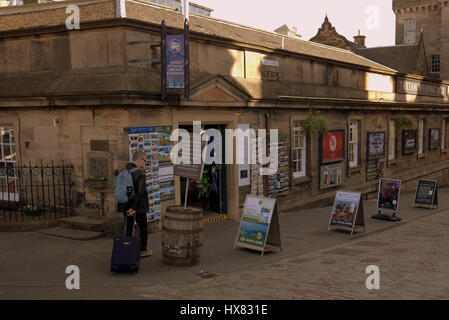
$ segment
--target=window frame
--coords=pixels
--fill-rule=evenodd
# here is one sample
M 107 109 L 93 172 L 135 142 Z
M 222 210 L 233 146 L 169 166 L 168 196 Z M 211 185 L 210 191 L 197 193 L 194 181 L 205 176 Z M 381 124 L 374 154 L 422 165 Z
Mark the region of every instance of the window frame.
M 12 164 L 13 175 L 6 175 L 7 171 L 0 171 L 0 201 L 18 201 L 19 199 L 17 168 L 18 156 L 18 140 L 15 134 L 16 130 L 15 130 L 14 126 L 8 125 L 0 125 L 0 164 L 4 164 L 4 170 L 10 170 L 11 164 Z M 9 146 L 9 154 L 10 158 L 6 160 L 5 151 L 5 146 Z M 4 140 L 4 136 L 5 130 L 9 135 L 7 144 Z M 14 187 L 13 192 L 9 191 L 11 183 Z M 6 186 L 7 192 L 3 192 Z
M 291 132 L 291 139 L 292 137 L 291 146 L 291 166 L 292 178 L 293 180 L 302 178 L 307 177 L 308 162 L 307 149 L 308 147 L 307 134 L 303 133 L 302 129 L 301 124 L 304 120 L 300 119 L 292 119 Z M 296 142 L 297 132 L 299 139 L 303 138 L 303 147 L 301 148 L 300 140 L 298 140 L 298 147 L 296 147 Z M 301 170 L 297 171 L 297 162 L 301 161 Z M 297 157 L 299 155 L 298 150 L 301 154 L 301 158 L 299 161 Z M 295 125 L 299 124 L 299 126 Z
M 431 73 L 440 73 L 441 71 L 441 59 L 440 55 L 432 55 L 431 58 L 430 65 Z M 437 58 L 439 59 L 436 59 Z
M 404 19 L 404 39 L 403 43 L 406 44 L 416 44 L 417 40 L 417 35 L 416 18 L 412 17 Z M 413 24 L 413 28 L 411 27 Z
M 362 161 L 361 156 L 361 152 L 362 148 L 361 141 L 362 121 L 359 119 L 355 119 L 351 118 L 348 122 L 348 168 L 351 169 L 360 168 Z M 355 134 L 350 133 L 355 127 Z M 351 154 L 353 155 L 355 160 L 351 160 Z M 351 146 L 354 146 L 354 148 L 351 153 Z M 354 141 L 351 140 L 351 136 L 353 139 Z
M 418 157 L 421 156 L 425 155 L 425 130 L 425 118 L 419 116 L 418 121 Z
M 393 118 L 389 118 L 388 125 L 388 131 L 387 129 L 388 135 L 388 142 L 387 140 L 388 146 L 388 151 L 387 158 L 389 163 L 395 163 L 398 159 L 398 151 L 397 144 L 398 134 L 396 124 L 396 120 Z M 393 148 L 393 156 L 391 159 L 391 148 Z M 393 125 L 393 131 L 392 128 L 392 123 Z

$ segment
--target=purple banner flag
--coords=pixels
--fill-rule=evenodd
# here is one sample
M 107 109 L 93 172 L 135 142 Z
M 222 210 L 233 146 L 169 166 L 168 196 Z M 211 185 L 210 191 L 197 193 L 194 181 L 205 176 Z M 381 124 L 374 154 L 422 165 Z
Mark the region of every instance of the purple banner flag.
M 166 38 L 166 88 L 184 89 L 185 85 L 185 45 L 184 34 L 178 35 L 167 35 Z

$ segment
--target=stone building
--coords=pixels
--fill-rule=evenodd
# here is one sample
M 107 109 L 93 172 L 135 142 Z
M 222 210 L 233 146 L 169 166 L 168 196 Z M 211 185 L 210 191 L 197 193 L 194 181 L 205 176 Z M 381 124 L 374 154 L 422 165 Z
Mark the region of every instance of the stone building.
M 62 161 L 73 164 L 73 185 L 71 197 L 75 212 L 82 215 L 91 212 L 111 217 L 116 215 L 112 193 L 115 171 L 122 168 L 129 159 L 132 146 L 142 127 L 166 132 L 176 128 L 189 128 L 195 120 L 201 121 L 205 129 L 213 127 L 219 130 L 249 127 L 256 129 L 278 129 L 280 143 L 279 172 L 261 183 L 257 167 L 233 164 L 224 164 L 209 168 L 209 176 L 215 185 L 208 203 L 210 211 L 227 214 L 231 219 L 238 219 L 246 196 L 250 192 L 278 196 L 279 211 L 329 204 L 338 188 L 366 193 L 375 192 L 379 175 L 403 180 L 403 189 L 414 189 L 418 178 L 434 178 L 447 185 L 449 160 L 447 117 L 449 113 L 448 82 L 415 75 L 406 75 L 349 51 L 264 31 L 193 13 L 190 18 L 190 100 L 185 100 L 182 93 L 169 91 L 167 100 L 161 100 L 161 66 L 156 63 L 160 56 L 159 48 L 150 45 L 160 42 L 162 19 L 170 31 L 182 31 L 182 15 L 179 11 L 141 0 L 78 0 L 64 2 L 0 8 L 0 127 L 2 134 L 0 169 L 18 163 Z M 336 158 L 323 154 L 323 137 L 306 133 L 303 127 L 310 114 L 319 111 L 340 144 Z M 173 176 L 174 197 L 161 202 L 163 216 L 167 205 L 181 204 L 185 180 Z M 67 4 L 79 6 L 81 22 L 79 30 L 65 28 Z M 410 115 L 418 127 L 412 144 L 395 120 Z M 367 137 L 383 137 L 383 146 L 374 158 Z M 98 171 L 108 179 L 97 185 L 90 180 Z M 0 178 L 3 190 L 6 182 L 3 169 Z
M 315 36 L 310 39 L 311 41 L 348 50 L 384 65 L 405 74 L 415 74 L 425 76 L 429 73 L 424 42 L 424 35 L 421 31 L 417 42 L 413 43 L 391 46 L 385 46 L 369 48 L 365 46 L 365 36 L 360 34 L 360 29 L 358 35 L 354 36 L 354 42 L 349 41 L 347 38 L 337 32 L 335 27 L 331 24 L 326 14 L 325 20 Z
M 447 30 L 449 30 L 449 1 L 445 0 L 393 0 L 393 10 L 396 16 L 396 45 L 416 44 L 419 40 L 419 32 L 422 30 L 424 37 L 424 43 L 426 50 L 426 58 L 429 77 L 443 79 L 449 79 L 449 36 Z

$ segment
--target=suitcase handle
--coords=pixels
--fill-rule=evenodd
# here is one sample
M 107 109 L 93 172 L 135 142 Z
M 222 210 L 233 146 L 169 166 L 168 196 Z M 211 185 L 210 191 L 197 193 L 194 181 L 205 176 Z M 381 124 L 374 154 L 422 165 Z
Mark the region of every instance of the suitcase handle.
M 127 224 L 128 218 L 130 216 L 126 215 L 124 230 L 124 236 L 126 236 L 126 232 L 128 223 Z M 134 221 L 133 220 L 133 225 L 132 236 L 134 236 L 135 228 L 136 221 L 136 217 L 137 216 L 133 215 Z

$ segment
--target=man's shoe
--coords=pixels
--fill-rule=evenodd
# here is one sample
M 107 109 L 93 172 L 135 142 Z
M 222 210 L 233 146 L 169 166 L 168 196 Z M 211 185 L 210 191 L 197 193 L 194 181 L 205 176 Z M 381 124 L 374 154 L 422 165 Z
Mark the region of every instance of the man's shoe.
M 140 256 L 143 257 L 148 257 L 152 255 L 152 250 L 148 250 L 146 251 L 141 251 Z

